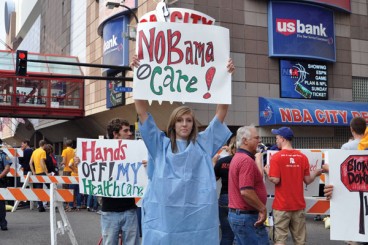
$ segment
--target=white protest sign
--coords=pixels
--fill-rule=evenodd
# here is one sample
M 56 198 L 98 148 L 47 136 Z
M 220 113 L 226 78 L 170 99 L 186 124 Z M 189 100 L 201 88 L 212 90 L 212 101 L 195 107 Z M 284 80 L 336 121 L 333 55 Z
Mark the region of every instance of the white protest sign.
M 147 22 L 138 24 L 136 46 L 137 55 L 140 62 L 140 67 L 135 70 L 134 75 L 133 92 L 134 99 L 165 101 L 170 101 L 224 104 L 231 104 L 231 75 L 227 71 L 226 65 L 229 58 L 230 49 L 229 40 L 229 30 L 220 26 L 191 24 L 158 22 Z
M 142 163 L 143 160 L 147 160 L 147 150 L 142 140 L 137 140 L 93 139 L 89 139 L 77 138 L 77 155 L 81 161 L 78 166 L 79 182 L 80 192 L 85 194 L 108 197 L 114 197 L 118 198 L 125 197 L 142 197 L 147 184 L 147 178 L 146 171 Z
M 310 166 L 310 171 L 314 171 L 318 169 L 321 169 L 323 157 L 323 152 L 320 150 L 318 150 L 300 149 L 299 151 L 305 155 L 308 159 Z M 307 197 L 318 196 L 319 194 L 319 177 L 317 177 L 312 183 L 308 185 L 304 184 L 304 196 Z M 268 180 L 268 178 L 265 178 L 265 183 L 268 195 L 274 195 L 275 193 L 275 185 Z M 270 160 L 274 154 L 278 152 L 279 151 L 267 151 L 267 162 L 268 166 L 270 164 Z
M 340 240 L 351 241 L 368 242 L 368 171 L 368 151 L 336 150 L 328 150 L 329 174 L 329 181 L 334 187 L 332 198 L 330 201 L 331 227 L 331 240 Z

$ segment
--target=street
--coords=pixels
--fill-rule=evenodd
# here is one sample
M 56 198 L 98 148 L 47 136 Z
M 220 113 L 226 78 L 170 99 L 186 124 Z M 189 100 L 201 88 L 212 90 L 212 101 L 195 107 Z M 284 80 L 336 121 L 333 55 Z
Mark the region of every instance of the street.
M 23 208 L 13 213 L 7 211 L 8 231 L 0 231 L 0 244 L 5 245 L 23 245 L 27 244 L 38 245 L 50 245 L 50 214 L 48 209 L 46 213 L 40 213 L 36 210 L 31 210 Z M 82 209 L 81 211 L 67 213 L 68 218 L 77 240 L 79 244 L 98 244 L 101 235 L 100 228 L 100 216 L 99 214 Z M 329 236 L 329 230 L 324 228 L 324 222 L 320 221 L 313 221 L 314 215 L 307 215 L 307 244 L 317 245 L 344 244 L 344 242 L 330 241 Z M 70 241 L 66 232 L 64 235 L 58 235 L 57 244 L 62 245 L 70 245 Z M 61 220 L 60 215 L 57 213 L 57 220 Z M 291 239 L 289 239 L 288 245 L 292 244 Z

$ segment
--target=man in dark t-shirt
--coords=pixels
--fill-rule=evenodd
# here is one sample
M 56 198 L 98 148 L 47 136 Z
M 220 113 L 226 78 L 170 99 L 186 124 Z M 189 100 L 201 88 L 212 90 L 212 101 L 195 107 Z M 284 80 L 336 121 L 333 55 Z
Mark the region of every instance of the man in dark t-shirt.
M 139 239 L 139 231 L 135 200 L 134 198 L 114 198 L 102 197 L 101 219 L 101 223 L 103 242 L 104 245 L 109 244 L 110 245 L 118 244 L 119 232 L 123 230 L 122 239 L 124 245 L 136 245 L 140 244 Z M 132 133 L 130 130 L 130 125 L 128 121 L 121 119 L 112 119 L 107 126 L 107 135 L 109 139 L 131 139 Z
M 31 156 L 32 156 L 33 150 L 29 145 L 30 145 L 30 141 L 28 139 L 24 139 L 21 143 L 21 148 L 23 151 L 23 157 L 19 157 L 19 162 L 23 169 L 23 175 L 27 175 L 27 173 L 31 170 L 29 164 Z
M 217 179 L 221 178 L 222 185 L 220 195 L 218 200 L 219 210 L 219 217 L 221 228 L 221 240 L 220 244 L 232 244 L 234 240 L 234 234 L 232 230 L 228 221 L 228 183 L 229 171 L 230 163 L 236 150 L 235 139 L 235 135 L 230 141 L 229 146 L 229 150 L 230 155 L 220 158 L 216 163 L 214 168 L 216 177 Z

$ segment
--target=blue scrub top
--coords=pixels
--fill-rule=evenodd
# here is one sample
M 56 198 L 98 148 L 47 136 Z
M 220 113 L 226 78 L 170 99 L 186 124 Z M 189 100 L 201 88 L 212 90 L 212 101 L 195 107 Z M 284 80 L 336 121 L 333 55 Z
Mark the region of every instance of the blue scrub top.
M 214 245 L 219 244 L 219 228 L 216 183 L 212 162 L 212 158 L 216 153 L 226 142 L 231 135 L 230 130 L 215 117 L 205 131 L 199 133 L 195 143 L 191 142 L 188 146 L 186 141 L 178 140 L 178 153 L 172 153 L 170 139 L 166 137 L 164 133 L 158 129 L 151 115 L 147 119 L 143 124 L 139 124 L 141 134 L 150 155 L 150 160 L 148 164 L 148 175 L 150 180 L 143 201 L 143 236 L 142 245 L 152 245 L 156 244 L 165 245 L 179 244 L 192 245 Z

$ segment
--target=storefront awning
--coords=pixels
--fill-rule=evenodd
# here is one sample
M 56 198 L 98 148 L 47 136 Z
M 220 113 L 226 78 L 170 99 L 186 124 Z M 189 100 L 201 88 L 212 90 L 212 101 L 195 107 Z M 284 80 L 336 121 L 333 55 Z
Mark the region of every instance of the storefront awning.
M 355 102 L 351 102 L 312 100 L 280 99 L 276 98 L 269 98 L 259 97 L 259 122 L 260 126 L 273 125 L 305 125 L 328 126 L 328 125 L 335 126 L 348 126 L 352 118 L 358 116 L 364 117 L 368 123 L 368 103 Z

